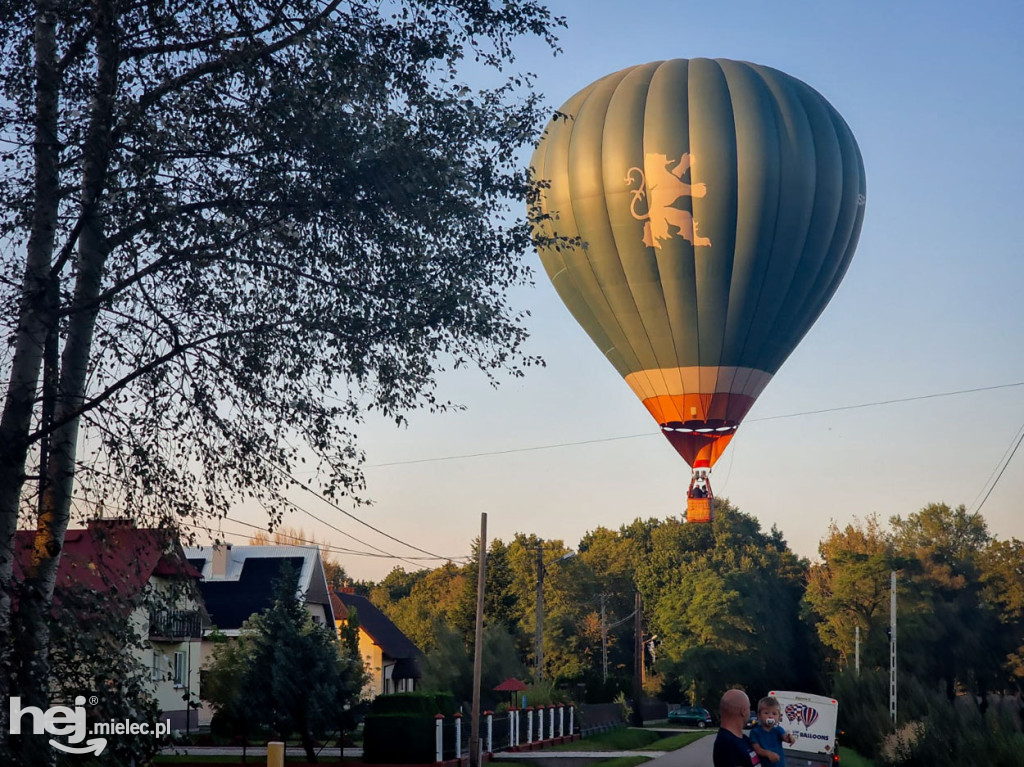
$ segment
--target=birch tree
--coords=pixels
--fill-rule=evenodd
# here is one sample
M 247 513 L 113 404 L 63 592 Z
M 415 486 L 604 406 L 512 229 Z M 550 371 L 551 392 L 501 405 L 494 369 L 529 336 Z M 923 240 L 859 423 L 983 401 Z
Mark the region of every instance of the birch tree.
M 520 258 L 528 242 L 525 226 L 506 212 L 525 193 L 518 153 L 542 121 L 530 78 L 510 69 L 516 39 L 534 35 L 553 48 L 559 20 L 532 0 L 364 3 L 357 0 L 212 0 L 200 3 L 111 0 L 0 0 L 0 344 L 0 369 L 6 385 L 0 422 L 0 626 L 5 694 L 16 687 L 27 705 L 47 706 L 47 613 L 64 536 L 76 504 L 104 500 L 147 523 L 179 527 L 205 515 L 223 514 L 240 496 L 255 498 L 279 521 L 289 472 L 302 455 L 313 455 L 322 488 L 333 497 L 360 493 L 361 477 L 351 424 L 371 408 L 399 421 L 412 407 L 446 408 L 433 387 L 438 370 L 470 366 L 517 375 L 535 361 L 523 353 L 524 325 L 507 301 L 507 289 L 529 278 Z M 38 530 L 12 612 L 13 534 L 20 520 Z M 461 72 L 468 64 L 489 86 L 472 91 Z M 40 765 L 50 752 L 23 757 Z

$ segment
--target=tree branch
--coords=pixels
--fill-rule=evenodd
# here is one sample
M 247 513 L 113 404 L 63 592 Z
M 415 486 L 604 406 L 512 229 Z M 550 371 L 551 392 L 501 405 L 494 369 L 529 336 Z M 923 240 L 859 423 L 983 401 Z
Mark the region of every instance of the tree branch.
M 242 49 L 230 52 L 219 58 L 204 63 L 178 76 L 166 81 L 153 90 L 143 95 L 137 103 L 138 112 L 144 112 L 166 95 L 190 83 L 211 75 L 234 68 L 246 62 L 265 58 L 290 46 L 307 35 L 326 21 L 342 3 L 344 0 L 332 0 L 321 13 L 311 19 L 300 29 L 276 42 Z M 133 111 L 114 131 L 115 136 L 120 134 L 129 120 L 134 121 L 139 115 Z
M 133 381 L 174 359 L 198 348 L 210 342 L 232 337 L 263 332 L 291 324 L 283 321 L 274 323 L 264 323 L 256 326 L 211 334 L 185 344 L 176 345 L 166 353 L 156 357 L 108 386 L 100 393 L 77 408 L 64 414 L 62 418 L 53 422 L 48 428 L 38 430 L 28 436 L 28 444 L 32 444 L 94 409 Z

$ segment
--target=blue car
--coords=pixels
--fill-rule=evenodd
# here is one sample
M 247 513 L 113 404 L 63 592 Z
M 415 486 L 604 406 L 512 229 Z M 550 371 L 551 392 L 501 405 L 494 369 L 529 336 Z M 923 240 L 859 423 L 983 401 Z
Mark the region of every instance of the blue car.
M 668 721 L 702 729 L 712 726 L 713 722 L 710 713 L 704 708 L 697 706 L 683 706 L 668 713 Z

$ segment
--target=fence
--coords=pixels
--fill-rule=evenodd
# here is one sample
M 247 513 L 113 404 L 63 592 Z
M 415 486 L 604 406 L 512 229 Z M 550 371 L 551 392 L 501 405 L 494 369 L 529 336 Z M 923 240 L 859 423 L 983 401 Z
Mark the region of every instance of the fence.
M 552 705 L 545 707 L 514 709 L 498 714 L 487 711 L 481 719 L 480 748 L 485 752 L 534 748 L 568 740 L 580 729 L 575 706 Z M 440 714 L 435 717 L 435 753 L 437 761 L 459 759 L 469 753 L 470 720 L 460 714 L 447 718 Z

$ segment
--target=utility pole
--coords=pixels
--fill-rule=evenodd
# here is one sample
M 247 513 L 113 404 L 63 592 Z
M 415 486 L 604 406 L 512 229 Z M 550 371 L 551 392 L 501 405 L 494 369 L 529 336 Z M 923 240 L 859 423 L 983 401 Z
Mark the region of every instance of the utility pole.
M 860 627 L 855 625 L 855 668 L 856 676 L 859 677 L 860 673 Z
M 890 716 L 894 727 L 897 720 L 897 670 L 896 666 L 897 646 L 897 571 L 891 571 L 890 632 Z
M 543 679 L 543 619 L 544 614 L 543 597 L 543 584 L 545 569 L 543 559 L 543 541 L 537 545 L 537 588 L 535 622 L 535 677 L 538 682 Z
M 487 541 L 486 524 L 487 514 L 482 512 L 478 557 L 478 575 L 474 651 L 472 710 L 470 741 L 470 767 L 480 767 L 480 723 L 483 633 L 483 620 Z
M 608 629 L 606 615 L 606 596 L 603 592 L 600 596 L 600 611 L 601 631 L 602 653 L 602 680 L 606 684 L 608 676 Z
M 537 548 L 537 578 L 535 648 L 535 677 L 538 682 L 542 680 L 544 675 L 543 660 L 543 634 L 544 616 L 543 585 L 546 569 L 544 561 L 543 541 L 539 541 Z M 577 556 L 575 551 L 570 551 L 553 560 L 552 565 Z
M 634 646 L 634 698 L 633 727 L 643 727 L 642 701 L 643 695 L 642 679 L 643 675 L 643 645 L 642 622 L 642 605 L 640 592 L 635 593 L 635 604 L 634 625 L 635 629 Z

